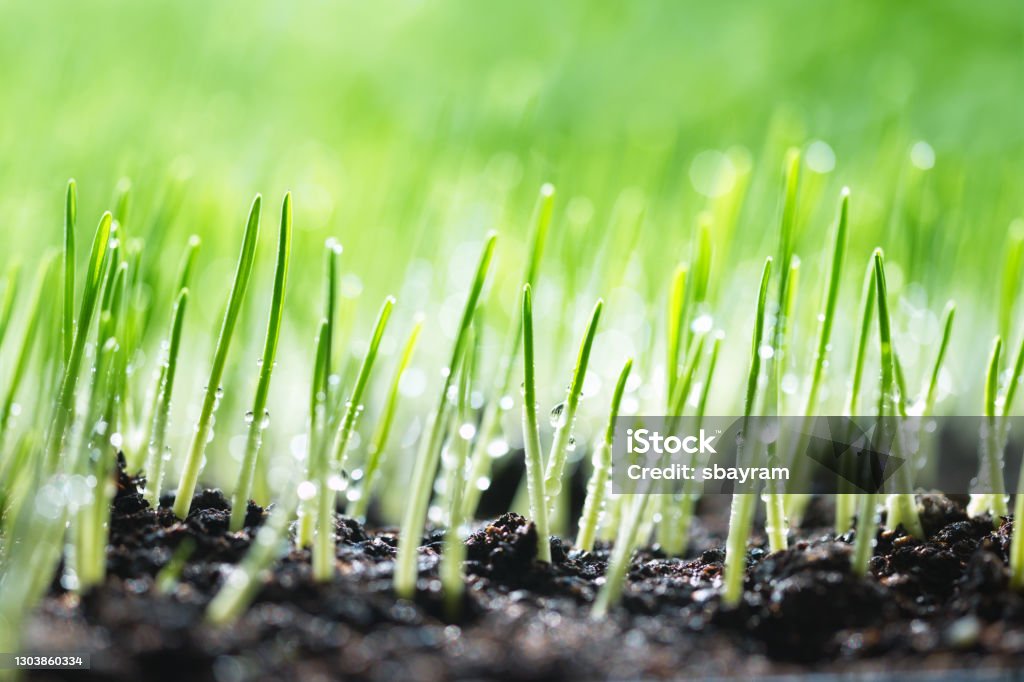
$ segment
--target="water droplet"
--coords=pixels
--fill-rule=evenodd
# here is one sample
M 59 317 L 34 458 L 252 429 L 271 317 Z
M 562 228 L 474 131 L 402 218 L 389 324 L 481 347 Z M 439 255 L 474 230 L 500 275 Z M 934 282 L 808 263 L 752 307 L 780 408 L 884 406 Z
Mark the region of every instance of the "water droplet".
M 774 349 L 769 344 L 764 344 L 759 347 L 758 351 L 758 355 L 763 359 L 771 359 L 774 355 Z
M 497 439 L 490 442 L 487 448 L 487 454 L 493 458 L 500 458 L 509 452 L 509 445 L 504 439 Z
M 572 452 L 576 450 L 576 441 L 574 437 L 570 436 L 565 449 L 569 452 Z
M 312 499 L 316 496 L 317 488 L 316 484 L 309 480 L 301 482 L 297 489 L 297 493 L 300 500 L 304 501 L 308 501 Z
M 123 445 L 123 437 L 121 433 L 115 433 L 110 436 L 110 445 L 116 449 L 120 450 Z
M 252 424 L 254 420 L 254 414 L 251 410 L 246 412 L 244 417 L 246 425 Z
M 514 406 L 514 398 L 509 395 L 505 395 L 500 398 L 499 403 L 499 408 L 504 411 L 511 410 Z
M 463 440 L 470 441 L 473 439 L 476 433 L 476 428 L 474 424 L 470 423 L 464 423 L 459 427 L 458 434 Z
M 270 415 L 269 410 L 265 410 L 262 418 L 260 424 L 260 429 L 263 430 L 267 429 L 270 425 Z
M 489 489 L 491 482 L 490 478 L 485 476 L 481 476 L 476 480 L 475 484 L 477 489 L 481 491 L 485 491 Z
M 327 480 L 327 486 L 332 490 L 338 492 L 346 489 L 348 484 L 346 479 L 339 475 L 331 475 Z
M 691 329 L 694 333 L 701 334 L 709 332 L 713 327 L 714 322 L 711 315 L 706 313 L 700 315 L 694 319 L 691 325 Z
M 550 423 L 553 428 L 563 428 L 567 423 L 568 419 L 568 415 L 565 402 L 562 402 L 553 407 L 550 413 Z

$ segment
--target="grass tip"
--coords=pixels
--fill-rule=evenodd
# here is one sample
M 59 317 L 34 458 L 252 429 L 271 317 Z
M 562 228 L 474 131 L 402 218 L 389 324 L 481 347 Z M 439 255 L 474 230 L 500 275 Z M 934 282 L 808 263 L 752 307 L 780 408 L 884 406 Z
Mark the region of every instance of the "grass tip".
M 546 182 L 540 187 L 540 192 L 541 196 L 545 198 L 549 198 L 555 196 L 556 190 L 553 184 Z

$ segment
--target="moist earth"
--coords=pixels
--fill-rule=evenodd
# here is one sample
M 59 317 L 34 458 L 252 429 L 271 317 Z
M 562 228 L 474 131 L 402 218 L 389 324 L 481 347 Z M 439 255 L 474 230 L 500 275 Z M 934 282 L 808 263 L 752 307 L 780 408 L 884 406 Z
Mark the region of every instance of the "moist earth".
M 165 500 L 154 510 L 139 495 L 139 481 L 122 473 L 112 511 L 106 583 L 82 597 L 64 590 L 58 577 L 25 631 L 25 651 L 90 653 L 90 671 L 33 671 L 31 679 L 175 680 L 354 679 L 380 680 L 518 679 L 527 680 L 672 678 L 834 672 L 886 673 L 937 670 L 976 675 L 1024 666 L 1024 597 L 1010 590 L 1007 569 L 1012 520 L 967 519 L 962 501 L 935 495 L 921 496 L 925 541 L 891 530 L 881 532 L 867 578 L 850 572 L 853 532 L 834 537 L 827 500 L 816 499 L 786 551 L 769 554 L 761 537 L 753 537 L 742 605 L 728 610 L 719 599 L 725 529 L 696 521 L 686 559 L 666 558 L 656 545 L 635 553 L 621 604 L 606 620 L 593 621 L 588 614 L 607 567 L 609 544 L 586 553 L 552 537 L 552 565 L 536 561 L 536 527 L 512 512 L 479 526 L 466 540 L 467 590 L 460 619 L 446 619 L 437 572 L 443 533 L 428 530 L 420 550 L 417 600 L 395 600 L 390 588 L 398 535 L 395 528 L 370 529 L 338 513 L 337 572 L 329 585 L 311 581 L 309 551 L 292 550 L 267 575 L 254 603 L 233 627 L 215 628 L 203 623 L 203 610 L 234 563 L 243 556 L 267 511 L 250 503 L 243 531 L 229 532 L 229 505 L 221 491 L 205 490 L 195 496 L 189 517 L 178 521 Z M 195 545 L 176 587 L 165 595 L 154 588 L 155 577 L 186 538 Z

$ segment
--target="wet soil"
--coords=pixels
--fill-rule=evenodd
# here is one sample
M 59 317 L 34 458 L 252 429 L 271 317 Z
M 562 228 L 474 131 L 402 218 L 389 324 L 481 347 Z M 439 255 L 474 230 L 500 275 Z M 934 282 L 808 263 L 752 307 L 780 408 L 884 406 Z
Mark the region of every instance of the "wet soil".
M 837 672 L 856 672 L 903 677 L 902 671 L 953 671 L 956 677 L 1024 667 L 1024 596 L 1009 590 L 1007 567 L 1011 521 L 968 520 L 961 501 L 926 495 L 922 500 L 926 541 L 891 531 L 881 532 L 868 577 L 858 578 L 849 571 L 853 532 L 836 538 L 829 531 L 828 501 L 817 500 L 787 551 L 771 554 L 756 537 L 749 553 L 744 602 L 737 609 L 724 609 L 719 598 L 724 538 L 719 514 L 696 526 L 686 559 L 666 558 L 656 546 L 636 552 L 621 605 L 605 621 L 591 621 L 588 612 L 607 567 L 608 545 L 587 553 L 553 537 L 553 564 L 536 562 L 536 528 L 519 515 L 507 514 L 481 526 L 467 539 L 467 595 L 460 620 L 445 619 L 437 571 L 443 534 L 428 531 L 420 551 L 419 595 L 414 603 L 395 599 L 390 588 L 396 544 L 395 528 L 369 529 L 338 514 L 337 574 L 332 583 L 318 586 L 310 578 L 308 551 L 291 551 L 268 576 L 253 605 L 234 627 L 217 629 L 202 623 L 203 610 L 229 569 L 243 555 L 266 511 L 251 504 L 243 531 L 228 532 L 228 504 L 221 492 L 206 490 L 196 496 L 188 519 L 178 521 L 167 506 L 149 509 L 132 480 L 123 475 L 112 518 L 106 583 L 81 599 L 63 589 L 58 578 L 25 632 L 27 650 L 89 652 L 91 671 L 35 671 L 31 679 L 178 680 L 415 680 L 494 679 L 527 680 L 671 678 Z M 164 596 L 154 590 L 154 578 L 186 537 L 196 544 L 176 589 Z

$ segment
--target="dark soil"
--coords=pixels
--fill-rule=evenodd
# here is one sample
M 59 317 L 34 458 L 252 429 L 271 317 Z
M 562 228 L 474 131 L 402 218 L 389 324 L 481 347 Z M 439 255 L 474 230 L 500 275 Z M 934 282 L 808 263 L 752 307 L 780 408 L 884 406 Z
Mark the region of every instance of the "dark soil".
M 55 584 L 24 635 L 28 651 L 91 653 L 90 672 L 34 671 L 32 679 L 187 680 L 337 679 L 408 680 L 497 679 L 543 680 L 669 678 L 827 672 L 955 671 L 957 676 L 1024 667 L 1024 597 L 1008 590 L 1007 556 L 1012 523 L 1006 520 L 996 531 L 987 520 L 967 520 L 962 504 L 935 495 L 924 498 L 926 542 L 891 531 L 881 533 L 869 577 L 857 578 L 848 570 L 853 532 L 836 539 L 824 528 L 829 522 L 827 502 L 816 500 L 807 522 L 820 528 L 797 531 L 789 551 L 769 555 L 757 540 L 750 551 L 744 603 L 737 609 L 723 609 L 718 596 L 724 556 L 722 530 L 697 523 L 686 560 L 664 558 L 656 546 L 636 554 L 621 606 L 604 622 L 589 620 L 589 609 L 606 569 L 608 547 L 586 554 L 552 538 L 553 565 L 535 562 L 536 530 L 526 519 L 509 513 L 483 526 L 467 540 L 468 588 L 463 617 L 458 623 L 444 620 L 437 570 L 442 534 L 428 533 L 421 549 L 419 595 L 415 603 L 394 599 L 391 588 L 396 529 L 371 530 L 338 515 L 337 575 L 330 585 L 315 585 L 310 578 L 308 551 L 293 551 L 279 563 L 249 610 L 234 627 L 218 629 L 202 624 L 203 609 L 231 566 L 242 557 L 265 511 L 251 504 L 244 531 L 228 532 L 228 505 L 222 493 L 207 490 L 196 496 L 190 517 L 179 522 L 168 508 L 149 509 L 130 479 L 123 476 L 112 519 L 106 584 L 80 599 Z M 196 544 L 176 591 L 162 597 L 153 589 L 154 577 L 186 537 Z

